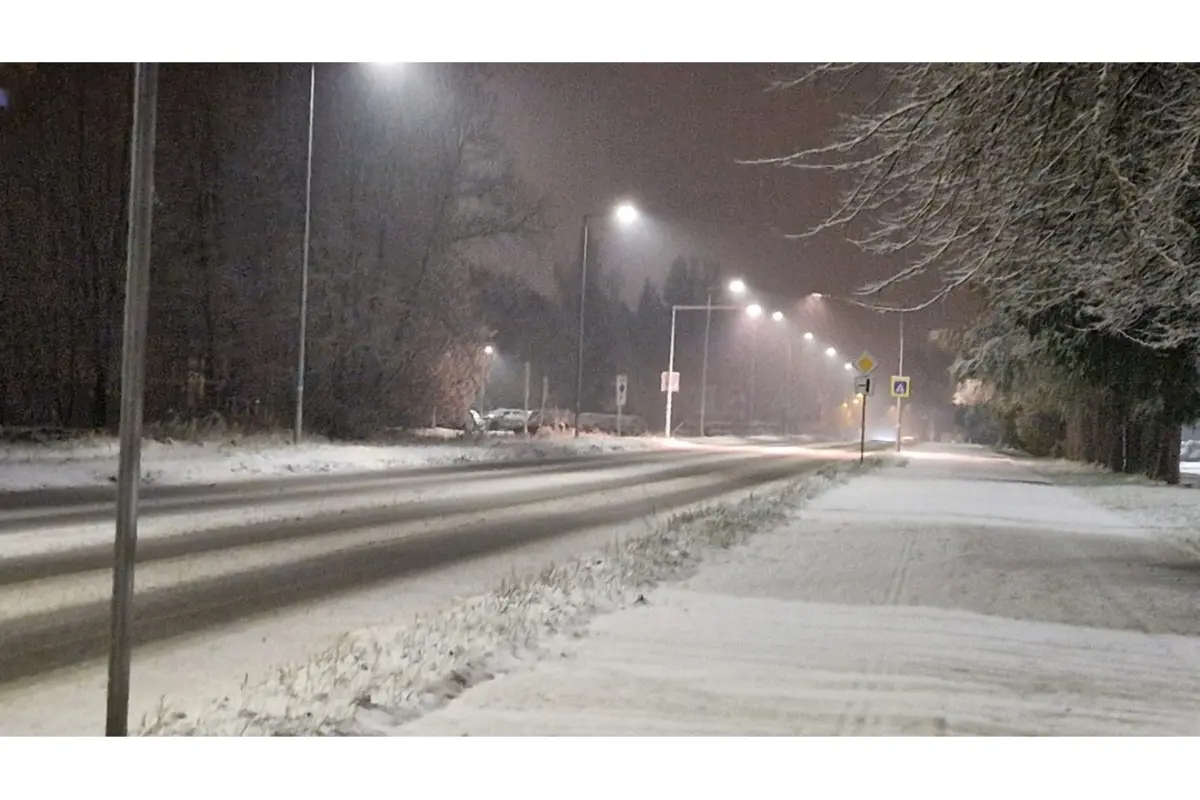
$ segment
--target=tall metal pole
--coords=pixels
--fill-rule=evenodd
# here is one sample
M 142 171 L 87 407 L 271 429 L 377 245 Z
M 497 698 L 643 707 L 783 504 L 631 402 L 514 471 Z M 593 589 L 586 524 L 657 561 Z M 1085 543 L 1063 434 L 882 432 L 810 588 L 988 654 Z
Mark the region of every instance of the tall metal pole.
M 574 435 L 577 439 L 580 434 L 580 421 L 583 385 L 584 363 L 585 320 L 588 261 L 588 246 L 590 214 L 585 214 L 583 218 L 581 280 L 579 307 L 578 333 L 577 370 L 577 382 L 574 413 Z
M 706 313 L 701 381 L 699 433 L 701 437 L 706 436 L 706 402 L 708 383 L 708 375 L 710 332 L 712 312 L 712 292 L 708 291 L 705 309 Z
M 792 383 L 793 367 L 793 348 L 794 334 L 790 330 L 785 333 L 787 338 L 785 382 L 785 391 L 783 413 L 784 418 L 783 431 L 785 436 L 790 434 L 790 413 L 795 394 Z
M 898 370 L 900 375 L 904 375 L 904 349 L 905 345 L 904 324 L 904 318 L 905 314 L 902 310 L 899 314 L 899 366 Z M 896 397 L 896 452 L 901 452 L 902 448 L 902 397 Z
M 747 435 L 752 433 L 755 411 L 757 387 L 756 388 L 757 372 L 757 357 L 759 326 L 756 324 L 753 329 L 752 338 L 752 346 L 750 370 L 750 379 L 747 427 Z
M 296 381 L 296 403 L 293 436 L 293 444 L 298 444 L 302 439 L 304 387 L 305 380 L 309 258 L 310 251 L 312 174 L 315 98 L 315 62 L 310 67 L 310 83 L 305 188 L 305 204 L 299 323 L 299 339 Z
M 674 364 L 675 353 L 677 306 L 672 307 L 668 366 L 666 387 L 667 391 L 666 403 L 664 436 L 672 439 L 672 407 Z
M 111 634 L 108 673 L 106 736 L 127 736 L 130 686 L 132 605 L 134 597 L 138 501 L 145 373 L 145 338 L 147 315 L 153 196 L 158 63 L 136 63 L 134 73 L 134 87 L 126 277 L 121 375 L 120 445 L 111 616 Z

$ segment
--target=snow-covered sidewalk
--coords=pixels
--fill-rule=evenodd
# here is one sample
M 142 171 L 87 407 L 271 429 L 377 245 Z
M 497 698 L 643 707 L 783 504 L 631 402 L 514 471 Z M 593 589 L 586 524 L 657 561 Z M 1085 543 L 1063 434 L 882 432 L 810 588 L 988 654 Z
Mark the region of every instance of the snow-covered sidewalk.
M 884 469 L 827 492 L 799 511 L 783 527 L 715 557 L 688 581 L 647 593 L 646 603 L 596 619 L 583 636 L 563 640 L 547 661 L 477 684 L 444 707 L 396 729 L 410 735 L 579 734 L 1162 734 L 1200 735 L 1200 559 L 1139 520 L 1102 507 L 1071 487 L 1054 485 L 1025 464 L 971 447 L 914 450 L 907 467 Z

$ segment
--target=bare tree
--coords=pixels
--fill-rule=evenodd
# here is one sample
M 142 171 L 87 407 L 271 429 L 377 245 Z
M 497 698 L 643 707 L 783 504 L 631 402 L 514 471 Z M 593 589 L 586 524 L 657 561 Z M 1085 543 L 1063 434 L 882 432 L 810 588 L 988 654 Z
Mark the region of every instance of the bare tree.
M 436 410 L 444 418 L 463 414 L 483 373 L 479 355 L 490 333 L 479 323 L 469 267 L 486 263 L 494 243 L 536 232 L 539 208 L 517 177 L 494 130 L 493 107 L 481 77 L 462 67 L 428 68 L 411 86 L 392 89 L 382 105 L 361 76 L 348 72 L 339 76 L 340 90 L 332 100 L 333 139 L 346 138 L 345 125 L 366 123 L 354 150 L 329 153 L 313 179 L 326 195 L 315 211 L 315 243 L 311 405 L 313 417 L 339 433 L 359 433 L 383 426 L 422 423 Z
M 939 290 L 912 309 L 925 307 L 953 292 L 969 289 L 986 297 L 990 312 L 963 337 L 959 371 L 1022 394 L 1029 405 L 1047 401 L 1018 386 L 1051 382 L 1076 457 L 1129 466 L 1129 426 L 1148 443 L 1140 461 L 1153 475 L 1178 478 L 1169 456 L 1180 423 L 1198 414 L 1194 350 L 1200 339 L 1200 288 L 1194 278 L 1198 253 L 1195 157 L 1200 143 L 1200 70 L 1189 64 L 917 64 L 883 67 L 883 95 L 851 120 L 835 143 L 755 163 L 837 172 L 850 181 L 843 199 L 823 222 L 799 236 L 842 229 L 868 252 L 907 258 L 908 266 L 862 290 L 872 296 L 921 275 L 937 275 Z M 857 68 L 825 65 L 780 88 L 846 76 Z M 1120 367 L 1125 359 L 1144 365 L 1133 382 Z M 1117 459 L 1113 431 L 1121 430 L 1121 457 Z

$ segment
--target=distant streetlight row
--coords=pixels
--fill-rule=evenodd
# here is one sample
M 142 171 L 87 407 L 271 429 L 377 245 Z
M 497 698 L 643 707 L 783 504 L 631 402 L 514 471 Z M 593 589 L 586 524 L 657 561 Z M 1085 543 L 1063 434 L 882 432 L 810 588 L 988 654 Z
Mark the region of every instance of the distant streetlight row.
M 668 360 L 664 433 L 669 439 L 673 436 L 672 427 L 673 396 L 676 390 L 673 381 L 677 314 L 681 311 L 704 311 L 706 315 L 701 382 L 700 411 L 700 434 L 705 435 L 707 387 L 710 344 L 711 316 L 713 311 L 743 311 L 752 319 L 762 318 L 767 312 L 759 302 L 752 302 L 746 305 L 727 304 L 713 305 L 714 290 L 710 288 L 704 305 L 673 305 Z M 590 212 L 582 216 L 580 278 L 581 282 L 579 300 L 574 421 L 575 436 L 579 437 L 579 422 L 582 408 L 588 277 L 588 252 L 592 219 L 601 216 Z M 621 226 L 628 226 L 640 219 L 640 211 L 631 202 L 622 202 L 613 206 L 608 214 Z M 734 278 L 723 288 L 735 296 L 746 295 L 749 290 L 744 279 Z M 787 318 L 782 310 L 772 310 L 769 317 L 776 322 L 783 322 Z M 788 362 L 789 378 L 792 364 L 792 338 L 788 338 Z M 826 357 L 835 358 L 838 354 L 837 349 L 830 345 L 825 350 Z M 812 342 L 815 338 L 813 332 L 806 332 L 803 340 Z M 814 291 L 809 297 L 820 300 L 824 295 Z M 853 371 L 853 366 L 847 361 L 843 366 L 846 371 Z M 489 345 L 486 353 L 492 354 Z
M 672 439 L 673 396 L 677 389 L 674 380 L 675 345 L 678 313 L 682 311 L 705 311 L 706 319 L 702 372 L 700 387 L 700 436 L 706 435 L 706 406 L 711 317 L 712 311 L 741 311 L 754 320 L 762 317 L 767 313 L 760 303 L 752 302 L 746 305 L 731 304 L 713 305 L 713 294 L 710 290 L 704 305 L 677 304 L 672 306 L 672 313 L 666 385 L 666 404 L 664 426 L 664 436 Z M 731 294 L 740 296 L 748 293 L 748 286 L 742 278 L 735 278 L 728 283 L 726 287 Z M 789 385 L 793 361 L 791 336 L 789 337 L 787 359 Z M 782 310 L 775 310 L 770 313 L 770 318 L 777 323 L 785 321 L 786 316 Z M 837 357 L 837 349 L 831 346 L 824 351 L 829 358 Z M 806 332 L 803 337 L 807 342 L 815 339 L 813 332 Z M 853 367 L 847 363 L 844 367 L 849 371 Z
M 829 295 L 819 292 L 813 292 L 808 295 L 809 299 L 818 300 L 829 299 L 853 307 L 870 309 L 882 314 L 888 311 L 866 303 L 834 295 Z M 892 309 L 898 316 L 898 373 L 904 376 L 905 334 L 905 311 L 901 309 Z M 902 421 L 903 399 L 898 395 L 895 400 L 896 416 L 896 451 L 901 452 L 903 439 L 902 432 L 903 419 Z M 847 369 L 851 369 L 851 365 L 847 365 Z

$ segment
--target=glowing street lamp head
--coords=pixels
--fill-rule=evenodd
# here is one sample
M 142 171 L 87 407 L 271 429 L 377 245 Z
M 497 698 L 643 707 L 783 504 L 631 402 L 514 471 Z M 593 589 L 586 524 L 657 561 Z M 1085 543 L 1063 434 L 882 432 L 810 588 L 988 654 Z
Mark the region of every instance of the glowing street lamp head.
M 774 321 L 779 322 L 784 319 L 784 315 L 782 311 L 775 310 L 771 316 Z
M 810 330 L 809 332 L 805 332 L 804 337 L 805 341 L 811 341 L 814 339 L 814 335 Z
M 844 368 L 847 372 L 853 369 L 852 363 L 848 362 L 844 363 Z
M 825 296 L 819 292 L 814 292 L 809 295 L 813 299 L 820 300 Z
M 729 290 L 734 294 L 741 294 L 745 293 L 747 288 L 745 282 L 741 279 L 732 279 L 729 284 Z
M 495 348 L 491 345 L 486 345 L 483 349 L 484 354 L 490 356 L 495 353 Z
M 630 203 L 622 203 L 616 207 L 614 214 L 617 220 L 620 224 L 625 225 L 631 224 L 638 219 L 639 213 L 636 207 Z
M 825 354 L 830 357 L 834 357 L 838 354 L 835 348 L 831 346 L 825 350 Z
M 760 304 L 755 303 L 748 306 L 746 309 L 746 314 L 752 318 L 758 318 L 763 314 L 763 310 Z

